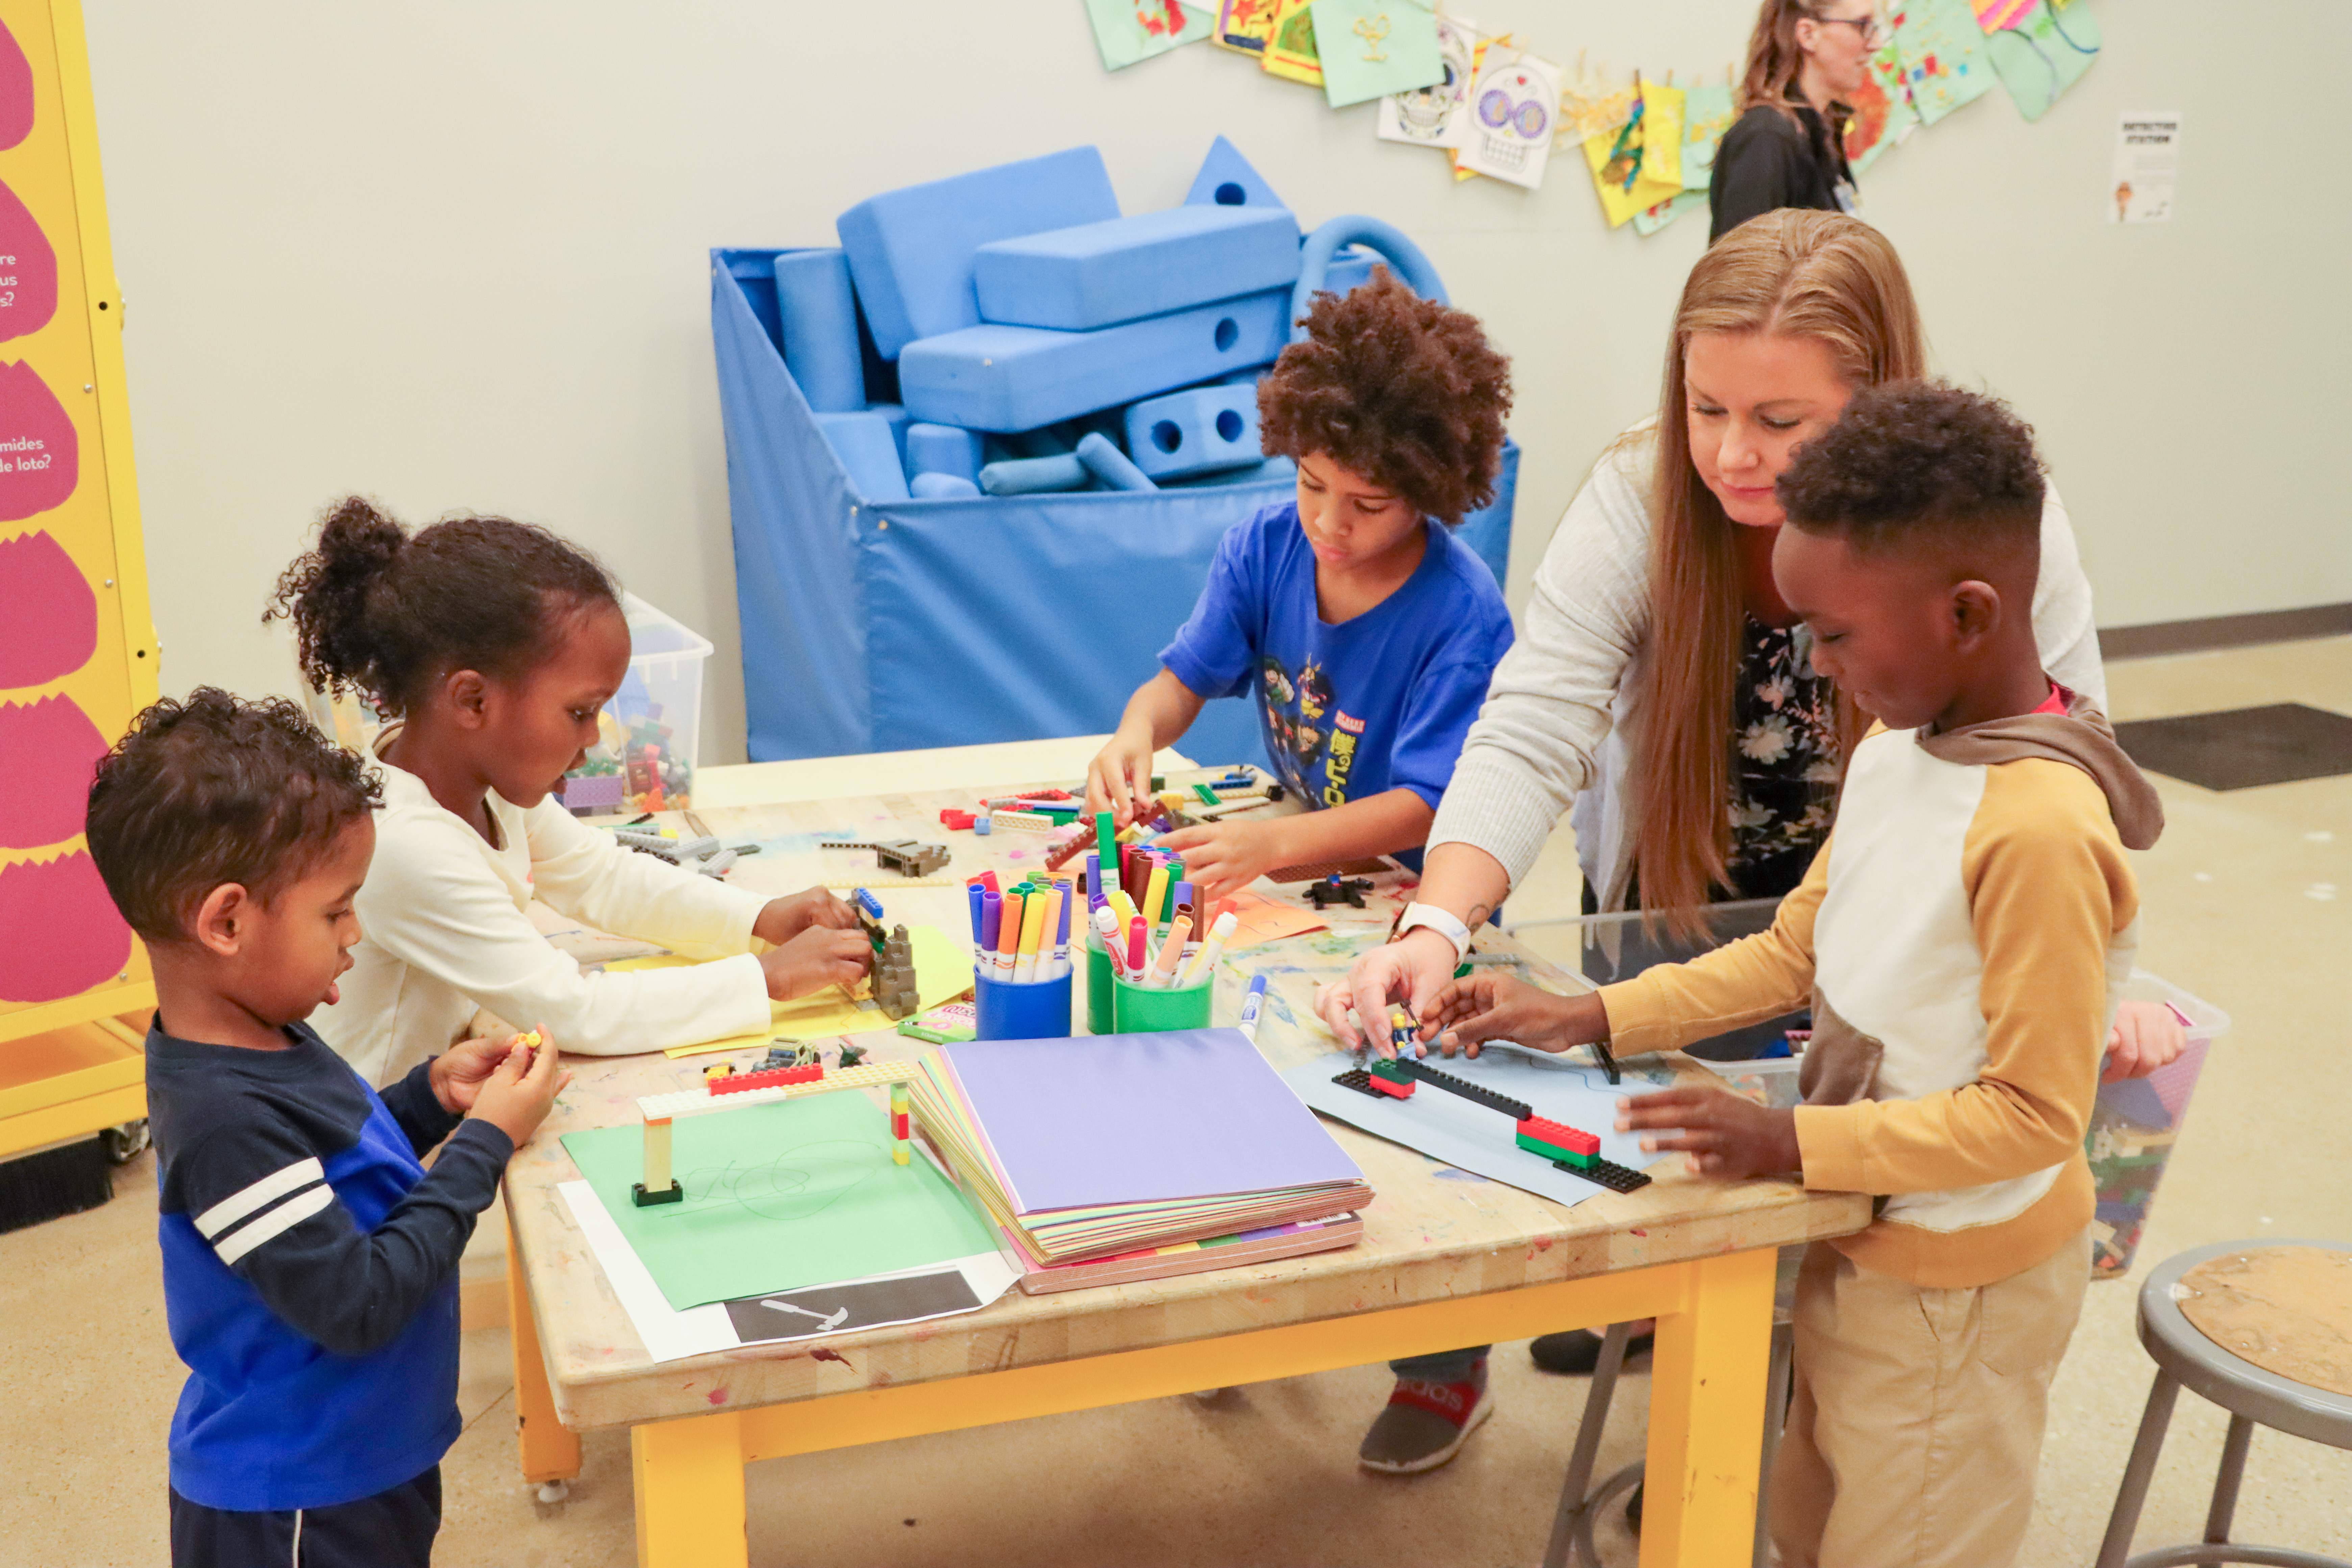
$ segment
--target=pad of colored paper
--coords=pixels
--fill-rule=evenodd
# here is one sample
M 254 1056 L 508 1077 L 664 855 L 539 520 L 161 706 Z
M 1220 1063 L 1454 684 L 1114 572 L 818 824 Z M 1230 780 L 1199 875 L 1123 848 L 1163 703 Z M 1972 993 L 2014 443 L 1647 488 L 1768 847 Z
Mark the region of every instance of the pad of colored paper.
M 1229 901 L 1237 919 L 1236 931 L 1225 946 L 1228 952 L 1328 928 L 1328 921 L 1318 911 L 1300 908 L 1244 891 L 1235 894 Z
M 1033 1255 L 1053 1262 L 1097 1257 L 1360 1210 L 1371 1195 L 1358 1168 L 1237 1029 L 1207 1029 L 1043 1041 L 985 1041 L 945 1047 L 923 1058 L 924 1074 L 909 1085 L 923 1125 L 966 1185 L 1004 1228 L 1021 1230 Z
M 778 1036 L 800 1039 L 891 1027 L 891 1020 L 869 999 L 851 1002 L 838 987 L 829 987 L 810 996 L 771 1005 L 771 1026 L 761 1033 L 667 1048 L 669 1058 L 761 1047 Z M 917 974 L 919 1008 L 929 1009 L 959 995 L 971 987 L 971 961 L 969 942 L 954 941 L 934 926 L 909 926 L 908 932 Z M 608 972 L 674 967 L 696 961 L 672 956 L 635 959 L 606 965 Z
M 643 1128 L 635 1123 L 568 1133 L 562 1142 L 674 1309 L 932 1265 L 992 1249 L 995 1239 L 970 1201 L 926 1159 L 894 1164 L 888 1117 L 860 1092 L 840 1092 L 677 1119 L 673 1127 L 673 1170 L 687 1194 L 683 1202 L 639 1207 L 631 1202 L 631 1185 L 644 1175 Z
M 1353 1065 L 1349 1054 L 1335 1052 L 1282 1072 L 1281 1077 L 1313 1110 L 1455 1167 L 1570 1205 L 1604 1193 L 1604 1188 L 1517 1146 L 1512 1118 L 1456 1095 L 1424 1085 L 1408 1100 L 1373 1098 L 1331 1081 Z M 1619 1100 L 1665 1086 L 1673 1075 L 1624 1068 L 1622 1084 L 1611 1087 L 1601 1068 L 1572 1059 L 1490 1044 L 1476 1059 L 1428 1058 L 1428 1065 L 1533 1107 L 1538 1115 L 1596 1134 L 1601 1157 L 1637 1171 L 1661 1157 L 1642 1152 L 1638 1135 L 1613 1131 Z

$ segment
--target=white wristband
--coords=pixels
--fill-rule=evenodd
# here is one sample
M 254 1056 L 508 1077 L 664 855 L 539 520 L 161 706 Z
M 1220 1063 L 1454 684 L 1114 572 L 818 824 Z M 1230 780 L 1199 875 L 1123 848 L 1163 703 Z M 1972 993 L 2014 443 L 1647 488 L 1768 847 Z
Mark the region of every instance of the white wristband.
M 1457 966 L 1466 959 L 1472 940 L 1471 929 L 1460 919 L 1443 908 L 1416 902 L 1408 906 L 1400 919 L 1395 935 L 1398 940 L 1415 928 L 1429 928 L 1447 939 L 1454 950 L 1454 962 Z

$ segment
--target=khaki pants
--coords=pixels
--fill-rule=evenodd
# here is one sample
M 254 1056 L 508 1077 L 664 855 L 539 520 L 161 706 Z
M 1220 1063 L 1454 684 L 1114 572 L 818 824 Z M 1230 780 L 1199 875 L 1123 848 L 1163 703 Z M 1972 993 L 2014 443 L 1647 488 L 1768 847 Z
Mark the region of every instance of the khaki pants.
M 1769 1485 L 1769 1525 L 1783 1568 L 2007 1568 L 2016 1558 L 2029 1523 L 2051 1381 L 2076 1321 L 2090 1274 L 2088 1229 L 2049 1259 L 2009 1279 L 1978 1289 L 1925 1289 L 1860 1268 L 1824 1242 L 1809 1247 L 1798 1280 L 1794 1321 L 1795 1390 Z

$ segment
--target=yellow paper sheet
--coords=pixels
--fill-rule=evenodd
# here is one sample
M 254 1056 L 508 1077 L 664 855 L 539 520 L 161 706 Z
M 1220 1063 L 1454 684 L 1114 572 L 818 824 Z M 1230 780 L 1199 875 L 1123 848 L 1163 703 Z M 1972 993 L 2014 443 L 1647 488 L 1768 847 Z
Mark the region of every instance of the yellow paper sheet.
M 1681 190 L 1680 160 L 1684 92 L 1645 79 L 1643 121 L 1629 135 L 1622 128 L 1591 136 L 1581 144 L 1610 226 L 1620 226 L 1643 210 L 1675 197 Z M 1622 157 L 1638 156 L 1639 165 L 1629 190 L 1624 184 Z M 1622 138 L 1627 142 L 1622 153 L 1618 144 Z
M 850 1001 L 837 985 L 814 994 L 786 1003 L 772 1003 L 770 1026 L 759 1033 L 667 1048 L 666 1055 L 671 1058 L 761 1047 L 777 1036 L 804 1039 L 894 1027 L 894 1022 L 869 1000 Z M 909 926 L 920 1009 L 928 1010 L 969 991 L 973 984 L 970 943 L 956 941 L 934 926 Z M 677 967 L 694 962 L 673 955 L 629 960 L 606 965 L 610 971 Z

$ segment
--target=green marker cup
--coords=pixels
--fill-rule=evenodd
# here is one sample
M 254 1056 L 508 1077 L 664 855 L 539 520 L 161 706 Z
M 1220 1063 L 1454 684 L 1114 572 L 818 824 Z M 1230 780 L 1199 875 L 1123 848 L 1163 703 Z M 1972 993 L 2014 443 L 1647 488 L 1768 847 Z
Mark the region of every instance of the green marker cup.
M 1113 974 L 1114 1031 L 1120 1034 L 1176 1031 L 1205 1028 L 1210 1026 L 1213 975 L 1183 989 L 1156 989 L 1135 984 Z

